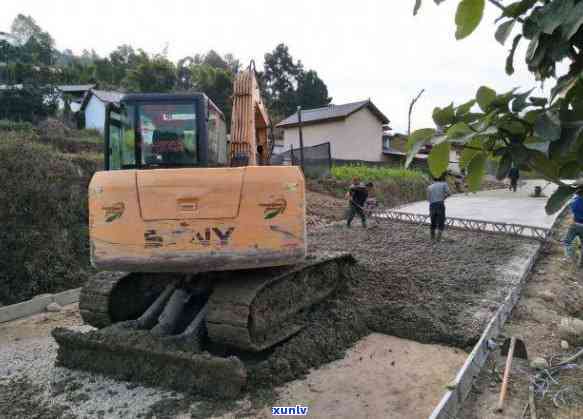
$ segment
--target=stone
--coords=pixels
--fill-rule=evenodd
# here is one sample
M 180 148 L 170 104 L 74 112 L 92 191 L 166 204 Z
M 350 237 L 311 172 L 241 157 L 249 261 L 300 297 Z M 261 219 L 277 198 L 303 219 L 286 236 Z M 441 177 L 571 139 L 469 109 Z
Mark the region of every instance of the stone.
M 566 340 L 562 340 L 561 343 L 561 348 L 564 350 L 568 350 L 570 346 L 568 342 Z
M 53 303 L 48 304 L 46 308 L 46 311 L 51 312 L 58 312 L 62 311 L 62 306 L 55 302 L 51 302 Z
M 555 301 L 556 297 L 554 293 L 548 290 L 546 290 L 539 293 L 539 297 L 543 300 L 547 302 L 551 302 Z
M 541 357 L 534 357 L 530 362 L 530 367 L 539 370 L 543 370 L 548 368 L 549 366 L 547 360 Z
M 560 322 L 559 329 L 559 337 L 563 340 L 567 341 L 571 345 L 575 346 L 579 346 L 583 345 L 583 320 L 575 318 L 569 317 L 563 317 Z

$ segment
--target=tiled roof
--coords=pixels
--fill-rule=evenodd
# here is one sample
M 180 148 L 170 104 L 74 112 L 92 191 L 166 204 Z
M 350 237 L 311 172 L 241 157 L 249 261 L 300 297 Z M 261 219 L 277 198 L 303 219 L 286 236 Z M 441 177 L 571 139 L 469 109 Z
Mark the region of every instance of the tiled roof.
M 388 124 L 389 122 L 388 118 L 369 100 L 362 101 L 338 105 L 331 104 L 327 106 L 313 109 L 302 110 L 302 124 L 310 124 L 323 121 L 338 120 L 343 119 L 365 107 L 368 107 L 375 116 L 384 124 Z M 276 127 L 290 127 L 298 125 L 298 116 L 296 112 L 279 123 Z
M 86 85 L 61 85 L 57 86 L 58 90 L 59 90 L 63 92 L 80 92 L 87 91 L 94 88 L 96 86 L 93 84 L 88 84 Z
M 107 104 L 110 103 L 119 104 L 120 101 L 124 94 L 119 92 L 109 91 L 105 91 L 90 89 L 85 95 L 81 106 L 81 110 L 84 111 L 90 100 L 92 96 L 96 96 L 99 100 Z
M 124 94 L 119 92 L 111 91 L 91 90 L 91 92 L 103 102 L 108 103 L 119 103 Z

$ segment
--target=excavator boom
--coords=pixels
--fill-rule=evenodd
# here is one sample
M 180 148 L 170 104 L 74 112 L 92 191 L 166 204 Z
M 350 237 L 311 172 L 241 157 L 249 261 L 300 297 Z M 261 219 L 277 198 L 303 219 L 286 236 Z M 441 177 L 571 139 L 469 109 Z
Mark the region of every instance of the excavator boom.
M 231 129 L 230 158 L 232 165 L 263 165 L 268 163 L 271 156 L 271 147 L 268 140 L 268 130 L 270 122 L 266 108 L 261 98 L 260 89 L 253 61 L 248 68 L 239 74 L 234 83 L 232 122 Z

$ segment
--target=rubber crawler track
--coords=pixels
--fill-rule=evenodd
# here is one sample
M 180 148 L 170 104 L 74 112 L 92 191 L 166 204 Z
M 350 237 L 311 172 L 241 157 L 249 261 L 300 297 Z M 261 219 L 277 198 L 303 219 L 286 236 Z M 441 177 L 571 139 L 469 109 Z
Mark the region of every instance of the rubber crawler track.
M 348 266 L 354 263 L 354 259 L 347 253 L 328 253 L 309 258 L 304 263 L 285 268 L 277 268 L 237 273 L 231 273 L 230 279 L 225 279 L 218 281 L 210 298 L 207 322 L 208 333 L 211 341 L 249 351 L 260 351 L 266 349 L 298 332 L 304 326 L 296 316 L 299 312 L 323 300 L 340 287 L 346 277 Z M 264 314 L 260 306 L 262 297 L 269 296 L 270 288 L 281 287 L 276 303 L 264 304 L 272 307 Z M 286 287 L 290 287 L 290 292 L 286 292 Z M 296 292 L 291 291 L 294 287 Z
M 127 272 L 101 272 L 90 277 L 81 291 L 80 295 L 79 306 L 81 315 L 85 323 L 98 328 L 102 328 L 111 325 L 113 321 L 110 314 L 110 302 L 112 294 L 119 282 L 129 275 Z

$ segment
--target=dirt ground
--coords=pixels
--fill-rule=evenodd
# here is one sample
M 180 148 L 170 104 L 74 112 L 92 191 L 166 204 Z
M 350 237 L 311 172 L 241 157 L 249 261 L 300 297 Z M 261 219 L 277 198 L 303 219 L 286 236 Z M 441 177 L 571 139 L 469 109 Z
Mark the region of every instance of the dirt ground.
M 307 190 L 307 220 L 306 220 L 308 228 L 319 227 L 333 222 L 342 220 L 345 216 L 345 213 L 348 205 L 346 200 L 340 199 L 321 193 Z
M 542 357 L 555 364 L 576 352 L 576 348 L 562 349 L 558 329 L 562 315 L 583 318 L 583 272 L 577 272 L 573 265 L 564 260 L 562 247 L 558 241 L 566 233 L 570 220 L 564 216 L 554 236 L 555 240 L 544 249 L 524 290 L 521 299 L 514 310 L 502 333 L 506 337 L 517 336 L 525 342 L 529 358 Z M 518 359 L 513 365 L 504 415 L 493 413 L 499 394 L 505 359 L 497 353 L 488 360 L 487 366 L 479 376 L 476 384 L 458 417 L 466 419 L 507 418 L 521 418 L 528 400 L 528 385 L 534 378 L 536 371 L 528 366 L 528 362 Z M 553 375 L 552 379 L 541 373 L 545 380 L 537 379 L 536 409 L 538 419 L 583 418 L 583 359 L 576 364 Z M 548 386 L 543 397 L 543 385 Z
M 50 337 L 50 332 L 56 327 L 77 326 L 83 324 L 79 311 L 77 303 L 65 306 L 61 312 L 52 312 L 42 313 L 10 322 L 0 324 L 0 346 L 28 339 L 43 337 Z
M 274 406 L 309 406 L 309 417 L 320 418 L 380 418 L 403 419 L 428 417 L 435 406 L 443 395 L 445 385 L 451 381 L 465 360 L 467 354 L 459 349 L 437 345 L 429 345 L 385 335 L 373 333 L 360 341 L 348 351 L 344 358 L 311 371 L 305 379 L 293 381 L 278 390 L 278 397 L 274 402 Z M 270 407 L 253 412 L 253 417 L 260 418 L 272 417 Z M 222 418 L 239 417 L 240 412 L 235 410 Z
M 244 417 L 270 416 L 270 405 L 287 403 L 308 404 L 314 417 L 425 417 L 442 395 L 444 384 L 450 381 L 466 356 L 465 350 L 472 347 L 490 316 L 518 279 L 504 274 L 504 267 L 514 258 L 525 258 L 534 251 L 535 245 L 532 241 L 501 236 L 449 230 L 441 243 L 431 244 L 427 227 L 396 223 L 372 223 L 369 229 L 361 228 L 357 219 L 352 229 L 339 225 L 313 229 L 325 222 L 342 219 L 346 201 L 310 192 L 308 213 L 315 221 L 309 228 L 311 250 L 349 251 L 359 262 L 343 290 L 307 313 L 308 327 L 267 354 L 264 359 L 249 365 L 249 394 L 239 400 L 217 403 L 192 395 L 161 396 L 150 401 L 150 411 L 143 417 L 174 417 L 182 413 L 197 417 L 219 416 Z M 52 341 L 48 334 L 56 326 L 81 324 L 75 307 L 67 307 L 62 313 L 48 313 L 0 326 L 0 347 L 39 337 Z M 23 411 L 42 418 L 48 411 L 42 402 L 37 410 L 18 398 L 18 392 L 40 393 L 43 383 L 14 380 L 11 404 L 13 412 Z M 104 396 L 85 391 L 74 407 L 83 411 L 85 404 L 96 404 Z M 114 410 L 104 417 L 123 417 L 126 410 Z M 66 417 L 62 409 L 50 417 Z

